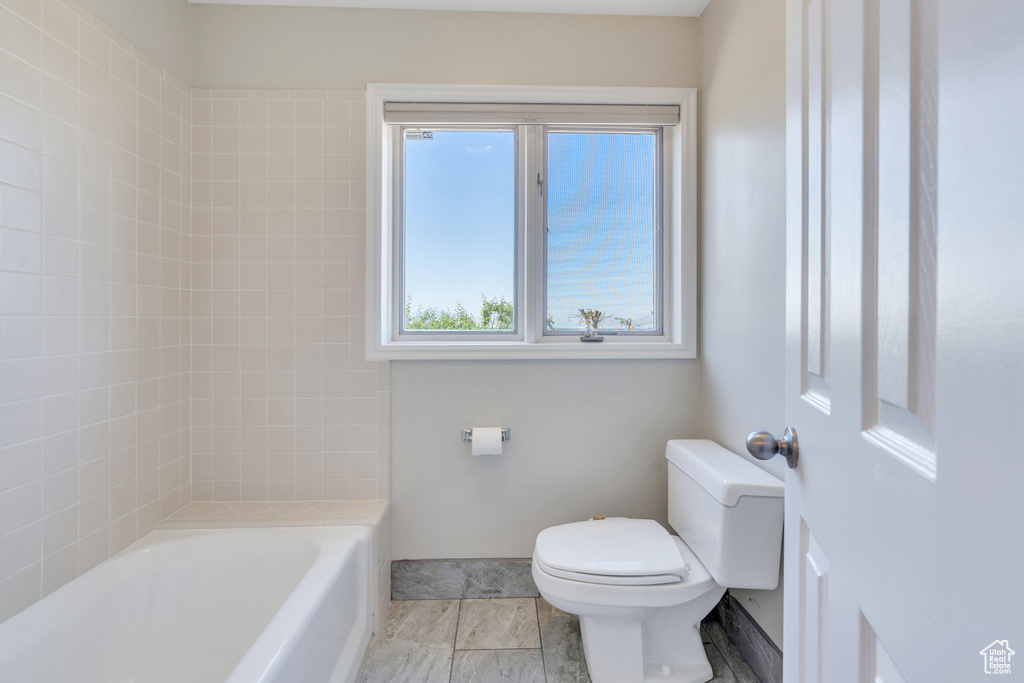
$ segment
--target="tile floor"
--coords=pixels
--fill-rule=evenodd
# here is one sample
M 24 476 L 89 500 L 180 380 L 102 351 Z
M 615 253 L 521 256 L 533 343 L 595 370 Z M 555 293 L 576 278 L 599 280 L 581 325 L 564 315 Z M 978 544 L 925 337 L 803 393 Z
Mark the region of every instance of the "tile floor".
M 507 599 L 424 600 L 394 601 L 381 632 L 373 636 L 363 659 L 356 683 L 590 683 L 581 643 L 578 618 L 553 607 L 541 598 L 511 598 Z M 706 650 L 715 673 L 714 683 L 757 683 L 758 679 L 729 643 L 718 622 L 709 622 L 702 629 Z

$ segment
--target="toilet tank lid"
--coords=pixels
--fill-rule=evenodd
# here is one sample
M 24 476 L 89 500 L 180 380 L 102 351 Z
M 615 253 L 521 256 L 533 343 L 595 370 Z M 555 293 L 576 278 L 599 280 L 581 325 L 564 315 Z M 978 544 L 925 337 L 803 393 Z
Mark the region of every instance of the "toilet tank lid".
M 721 503 L 730 507 L 735 506 L 741 496 L 784 497 L 784 486 L 783 482 L 741 457 L 710 440 L 672 440 L 667 443 L 666 458 Z

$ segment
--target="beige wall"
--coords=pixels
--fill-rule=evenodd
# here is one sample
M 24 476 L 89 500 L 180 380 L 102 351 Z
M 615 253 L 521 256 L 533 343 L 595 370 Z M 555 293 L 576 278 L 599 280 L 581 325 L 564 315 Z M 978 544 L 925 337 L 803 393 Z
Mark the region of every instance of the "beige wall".
M 194 90 L 192 293 L 193 309 L 193 496 L 195 500 L 361 500 L 388 498 L 389 385 L 387 363 L 366 362 L 363 344 L 364 254 L 365 99 L 363 91 Z
M 488 84 L 653 86 L 684 87 L 697 85 L 697 19 L 543 14 L 196 5 L 192 9 L 192 85 L 198 87 L 363 89 L 367 82 L 455 83 Z
M 191 35 L 189 18 L 191 6 L 188 0 L 81 0 L 81 4 L 88 10 L 167 69 L 172 74 L 185 83 L 189 83 L 190 77 L 189 71 Z
M 784 382 L 785 282 L 785 146 L 784 3 L 755 0 L 714 0 L 701 17 L 702 150 L 700 436 L 717 441 L 737 453 L 746 454 L 744 439 L 750 432 L 765 429 L 778 433 L 785 429 Z M 779 647 L 782 643 L 782 587 L 774 591 L 732 591 Z M 778 458 L 760 465 L 783 479 L 785 462 Z
M 391 363 L 394 419 L 393 446 L 392 552 L 395 559 L 470 557 L 531 557 L 536 534 L 547 526 L 586 519 L 595 513 L 655 519 L 666 525 L 667 475 L 665 444 L 669 439 L 695 437 L 697 409 L 697 365 L 695 361 L 485 361 L 476 362 L 396 361 Z M 504 445 L 503 455 L 472 457 L 470 444 L 459 440 L 462 427 L 499 426 L 512 429 L 512 439 Z
M 395 558 L 436 557 L 529 556 L 536 532 L 545 526 L 584 517 L 595 511 L 665 519 L 664 442 L 669 438 L 696 436 L 696 363 L 683 361 L 615 362 L 465 362 L 392 362 L 393 549 Z M 193 84 L 212 87 L 335 88 L 362 90 L 367 82 L 398 82 L 563 85 L 695 86 L 698 78 L 697 19 L 681 19 L 446 12 L 293 9 L 204 5 L 193 7 Z M 499 423 L 512 428 L 515 436 L 505 457 L 475 460 L 459 437 L 461 427 Z M 380 450 L 381 467 L 388 467 L 386 443 Z
M 0 9 L 0 237 L 0 621 L 132 543 L 189 499 L 189 277 L 190 107 L 187 87 L 78 5 L 47 0 L 1 0 Z

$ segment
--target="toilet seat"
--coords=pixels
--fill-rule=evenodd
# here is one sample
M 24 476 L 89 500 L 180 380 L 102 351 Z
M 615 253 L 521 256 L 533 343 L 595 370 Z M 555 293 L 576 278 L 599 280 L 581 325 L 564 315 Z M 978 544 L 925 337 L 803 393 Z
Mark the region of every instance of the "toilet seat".
M 642 586 L 671 584 L 683 581 L 685 577 L 675 574 L 661 574 L 632 576 L 614 575 L 608 575 L 568 571 L 552 567 L 543 562 L 540 558 L 535 557 L 538 567 L 547 574 L 570 580 L 603 585 L 628 586 Z
M 683 580 L 672 583 L 641 585 L 629 585 L 606 583 L 598 583 L 603 577 L 577 572 L 566 572 L 562 575 L 556 575 L 534 554 L 532 564 L 532 576 L 542 595 L 560 609 L 577 614 L 586 614 L 593 610 L 620 610 L 624 608 L 634 609 L 659 608 L 691 601 L 706 593 L 717 589 L 717 584 L 691 550 L 678 537 L 670 536 L 682 558 L 690 565 L 689 574 Z
M 662 526 L 652 520 L 621 518 L 611 518 L 555 526 L 540 532 L 535 547 L 535 558 L 540 569 L 552 576 L 589 583 L 623 586 L 646 586 L 684 582 L 691 568 L 673 538 Z

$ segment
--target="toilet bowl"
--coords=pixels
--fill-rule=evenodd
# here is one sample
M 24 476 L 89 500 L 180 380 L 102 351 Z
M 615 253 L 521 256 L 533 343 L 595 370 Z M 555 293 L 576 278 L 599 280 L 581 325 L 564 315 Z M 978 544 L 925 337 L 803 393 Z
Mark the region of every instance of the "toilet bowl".
M 672 535 L 654 520 L 620 518 L 596 519 L 551 527 L 538 534 L 532 561 L 532 576 L 541 595 L 554 607 L 579 616 L 585 656 L 593 683 L 642 683 L 660 681 L 679 683 L 704 683 L 714 676 L 699 633 L 700 621 L 714 608 L 728 587 L 771 588 L 777 586 L 782 532 L 782 483 L 755 466 L 709 441 L 671 440 L 665 453 L 669 461 L 669 522 L 681 535 Z
M 608 575 L 582 571 L 549 566 L 543 559 L 543 548 L 535 550 L 532 565 L 533 579 L 544 598 L 556 608 L 579 616 L 586 660 L 594 683 L 622 683 L 652 680 L 686 683 L 702 683 L 713 677 L 699 631 L 700 622 L 720 600 L 726 589 L 718 585 L 689 548 L 677 536 L 671 536 L 652 520 L 611 519 L 581 523 L 600 530 L 615 524 L 617 534 L 628 535 L 642 525 L 655 524 L 677 555 L 683 576 L 666 574 L 661 571 L 645 575 L 646 568 L 635 568 L 633 572 Z M 571 524 L 546 530 L 566 532 L 581 531 Z

